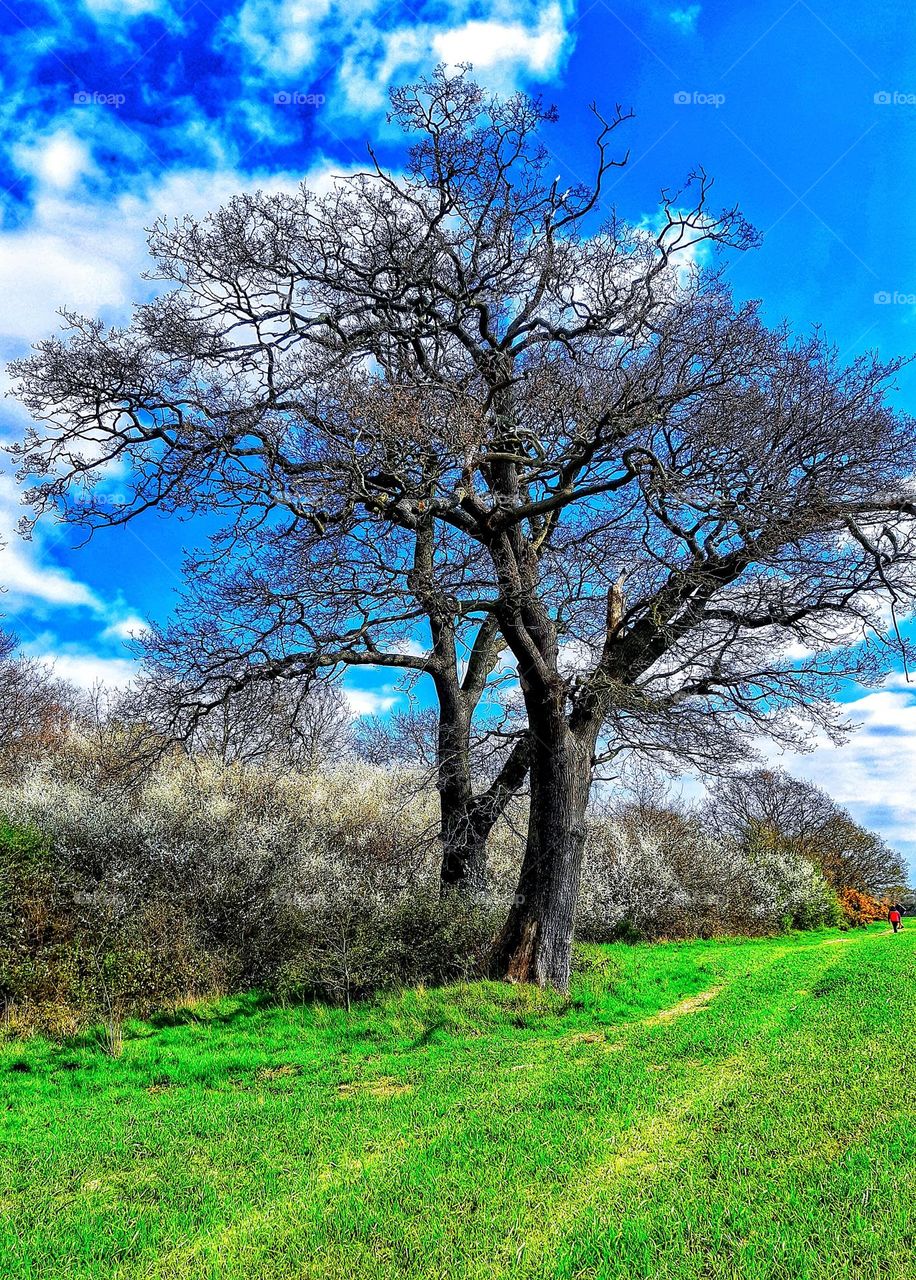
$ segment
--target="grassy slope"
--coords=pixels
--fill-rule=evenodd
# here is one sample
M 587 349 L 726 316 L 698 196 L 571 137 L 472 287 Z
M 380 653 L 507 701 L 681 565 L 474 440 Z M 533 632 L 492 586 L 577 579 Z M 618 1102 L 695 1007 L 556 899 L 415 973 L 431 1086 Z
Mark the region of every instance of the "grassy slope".
M 260 1008 L 255 1000 L 234 1000 L 180 1019 L 133 1027 L 122 1059 L 113 1063 L 91 1045 L 55 1047 L 40 1041 L 0 1045 L 0 1276 L 27 1277 L 347 1278 L 359 1277 L 774 1277 L 911 1276 L 916 1194 L 916 1111 L 913 1100 L 916 928 L 894 937 L 884 930 L 765 941 L 586 949 L 569 1004 L 540 992 L 487 985 L 407 994 L 353 1012 Z

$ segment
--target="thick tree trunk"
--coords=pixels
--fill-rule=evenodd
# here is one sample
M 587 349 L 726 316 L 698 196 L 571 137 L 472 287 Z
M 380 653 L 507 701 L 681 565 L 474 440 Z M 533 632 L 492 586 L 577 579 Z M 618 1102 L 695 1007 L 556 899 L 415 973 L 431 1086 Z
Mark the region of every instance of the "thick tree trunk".
M 483 823 L 474 797 L 470 769 L 470 714 L 457 683 L 439 681 L 438 782 L 441 820 L 440 835 L 442 854 L 440 873 L 440 888 L 443 895 L 456 892 L 473 897 L 484 893 L 487 885 L 486 842 L 492 823 Z
M 571 697 L 571 690 L 559 671 L 558 629 L 538 594 L 538 561 L 532 548 L 511 527 L 495 548 L 506 605 L 499 618 L 503 634 L 517 661 L 528 716 L 531 798 L 526 846 L 515 900 L 491 954 L 491 976 L 568 989 L 586 831 L 586 816 L 596 745 L 607 705 L 606 671 L 622 615 L 622 580 L 608 592 L 606 629 L 602 656 L 590 680 Z
M 486 875 L 483 860 L 483 842 L 476 840 L 472 819 L 473 797 L 470 776 L 470 721 L 457 683 L 440 679 L 438 688 L 440 705 L 437 752 L 438 788 L 440 799 L 440 836 L 442 851 L 440 882 L 442 893 L 458 891 L 471 893 L 484 887 Z
M 469 795 L 463 801 L 451 800 L 441 793 L 442 816 L 441 829 L 442 856 L 440 882 L 443 895 L 456 892 L 472 897 L 484 895 L 487 888 L 487 867 L 486 842 L 490 827 L 482 829 L 477 819 L 475 802 Z
M 441 886 L 443 895 L 456 890 L 477 897 L 485 895 L 488 887 L 488 865 L 486 847 L 490 833 L 524 783 L 528 772 L 530 748 L 529 736 L 525 734 L 518 738 L 495 777 L 485 791 L 475 794 L 472 785 L 469 742 L 465 744 L 463 771 L 440 768 L 441 839 L 442 843 Z
M 490 972 L 492 977 L 553 986 L 564 992 L 569 984 L 573 936 L 586 831 L 585 820 L 592 772 L 593 734 L 577 735 L 570 731 L 560 707 L 551 717 L 539 717 L 538 731 L 531 734 L 531 803 L 527 839 L 515 901 L 491 954 Z

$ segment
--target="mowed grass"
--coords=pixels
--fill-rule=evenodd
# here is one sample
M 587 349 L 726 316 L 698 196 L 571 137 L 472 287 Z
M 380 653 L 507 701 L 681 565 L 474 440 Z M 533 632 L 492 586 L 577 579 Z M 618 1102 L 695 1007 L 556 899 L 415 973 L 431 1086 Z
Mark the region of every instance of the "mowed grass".
M 352 1011 L 269 1007 L 252 996 L 129 1027 L 123 1057 L 113 1062 L 90 1040 L 58 1047 L 40 1040 L 0 1045 L 0 1277 L 178 1277 L 235 1280 L 359 1277 L 741 1277 L 912 1277 L 916 1197 L 916 927 L 895 937 L 880 925 L 866 932 L 813 934 L 776 940 L 584 948 L 569 1000 L 531 989 L 484 984 L 402 994 Z

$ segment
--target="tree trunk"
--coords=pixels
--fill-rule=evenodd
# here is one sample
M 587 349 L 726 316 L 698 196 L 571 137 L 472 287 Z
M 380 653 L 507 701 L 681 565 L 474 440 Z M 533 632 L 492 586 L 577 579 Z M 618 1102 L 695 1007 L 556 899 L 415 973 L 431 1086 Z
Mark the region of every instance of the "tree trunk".
M 585 819 L 591 780 L 594 735 L 571 733 L 560 705 L 549 717 L 539 716 L 537 729 L 532 728 L 530 749 L 531 799 L 527 839 L 515 901 L 491 954 L 490 976 L 568 990 L 573 936 L 586 831 Z
M 483 829 L 477 820 L 476 805 L 470 794 L 461 801 L 447 798 L 444 793 L 440 793 L 442 812 L 441 832 L 442 852 L 440 883 L 443 895 L 456 891 L 467 896 L 482 896 L 487 890 L 487 875 L 486 842 L 490 827 Z
M 442 847 L 441 886 L 443 894 L 456 890 L 477 897 L 485 895 L 488 887 L 488 865 L 486 847 L 490 833 L 524 783 L 528 772 L 530 743 L 527 733 L 518 738 L 486 791 L 474 794 L 469 763 L 469 744 L 465 756 L 465 772 L 462 778 L 451 777 L 452 787 L 439 786 L 442 815 Z M 440 784 L 447 776 L 440 772 Z
M 438 631 L 439 650 L 445 649 L 445 660 L 435 676 L 439 705 L 437 752 L 437 784 L 440 798 L 442 858 L 440 872 L 440 886 L 443 896 L 456 891 L 475 898 L 484 895 L 487 889 L 487 866 L 486 845 L 490 832 L 511 799 L 523 785 L 528 769 L 528 735 L 520 736 L 487 789 L 475 795 L 471 765 L 471 729 L 474 712 L 485 683 L 487 663 L 483 661 L 484 677 L 477 686 L 469 691 L 462 689 L 457 677 L 457 666 L 450 635 L 444 636 Z
M 442 851 L 440 886 L 443 895 L 454 892 L 471 895 L 482 893 L 486 887 L 486 867 L 485 844 L 489 828 L 480 831 L 475 820 L 475 808 L 470 772 L 470 716 L 456 681 L 439 680 L 439 722 L 437 756 L 438 784 L 441 817 L 440 832 Z

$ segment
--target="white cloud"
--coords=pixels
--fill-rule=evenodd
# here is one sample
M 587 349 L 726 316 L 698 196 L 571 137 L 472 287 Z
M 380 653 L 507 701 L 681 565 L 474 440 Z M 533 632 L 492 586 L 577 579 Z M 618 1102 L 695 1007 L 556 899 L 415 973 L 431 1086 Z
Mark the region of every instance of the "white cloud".
M 131 304 L 149 295 L 151 287 L 140 279 L 149 262 L 144 229 L 162 214 L 205 214 L 239 192 L 259 185 L 269 189 L 295 189 L 299 180 L 287 175 L 250 176 L 231 171 L 182 170 L 170 173 L 163 179 L 148 179 L 145 188 L 124 192 L 112 199 L 77 198 L 49 188 L 40 192 L 28 223 L 0 235 L 0 289 L 5 303 L 0 315 L 0 336 L 9 354 L 19 354 L 25 346 L 61 327 L 57 311 L 63 307 L 123 320 Z
M 390 710 L 395 704 L 397 700 L 396 696 L 358 689 L 344 688 L 343 692 L 354 718 L 382 714 Z
M 84 142 L 67 129 L 59 129 L 43 139 L 15 147 L 13 153 L 16 164 L 43 184 L 56 189 L 66 190 L 73 186 L 76 180 L 92 170 L 93 166 L 89 149 Z
M 60 307 L 80 308 L 91 306 L 97 308 L 122 304 L 126 301 L 125 292 L 126 281 L 117 259 L 119 246 L 117 233 L 104 249 L 104 230 L 97 226 L 75 224 L 69 244 L 63 225 L 59 230 L 48 230 L 43 226 L 0 237 L 0 291 L 6 300 L 0 318 L 0 336 L 34 341 L 60 325 L 54 313 Z
M 109 624 L 101 634 L 101 639 L 127 641 L 141 636 L 148 631 L 148 624 L 144 619 L 133 613 Z
M 385 110 L 389 86 L 406 74 L 406 68 L 416 69 L 426 63 L 430 71 L 435 64 L 429 32 L 422 28 L 404 28 L 384 33 L 369 24 L 353 34 L 354 38 L 348 42 L 331 100 L 332 108 L 359 115 L 378 113 Z
M 9 594 L 3 601 L 4 612 L 15 612 L 17 596 L 56 606 L 75 607 L 85 607 L 96 611 L 102 608 L 101 602 L 91 589 L 61 570 L 40 566 L 24 555 L 16 545 L 12 544 L 0 549 L 0 582 Z
M 472 63 L 479 78 L 503 90 L 515 89 L 528 77 L 546 78 L 557 72 L 573 47 L 570 19 L 575 0 L 553 0 L 544 6 L 531 0 L 449 0 L 443 5 L 419 4 L 409 24 L 389 25 L 399 9 L 379 0 L 246 0 L 237 18 L 228 20 L 223 28 L 226 39 L 240 47 L 251 87 L 266 86 L 274 91 L 311 91 L 331 80 L 321 118 L 338 114 L 366 115 L 384 111 L 390 85 L 430 72 L 437 63 Z M 295 77 L 312 76 L 316 83 L 293 83 Z
M 694 4 L 687 6 L 673 9 L 668 12 L 668 19 L 677 29 L 686 34 L 691 34 L 695 32 L 701 9 L 701 4 Z
M 546 75 L 555 69 L 568 36 L 562 11 L 558 4 L 552 4 L 543 9 L 536 27 L 530 28 L 518 22 L 508 23 L 497 21 L 471 21 L 450 30 L 436 33 L 431 44 L 441 60 L 452 66 L 465 62 L 472 62 L 475 68 L 490 68 L 497 64 L 510 64 L 536 75 Z
M 56 674 L 83 689 L 89 689 L 100 683 L 112 688 L 124 688 L 137 676 L 137 664 L 126 659 L 100 656 L 95 654 L 76 651 L 66 652 L 56 652 L 52 649 L 41 652 L 30 651 L 32 656 L 53 666 Z
M 25 542 L 15 529 L 23 512 L 14 480 L 9 474 L 0 473 L 0 545 L 0 587 L 6 589 L 0 608 L 5 615 L 14 614 L 23 603 L 31 601 L 57 607 L 82 608 L 99 611 L 105 608 L 98 596 L 85 584 L 74 578 L 64 570 L 50 563 L 42 563 L 43 536 L 39 534 L 33 542 Z
M 252 61 L 265 71 L 281 76 L 302 74 L 313 63 L 318 53 L 320 28 L 333 7 L 332 0 L 254 0 L 246 0 L 239 13 L 235 37 L 246 49 Z
M 0 544 L 0 587 L 5 589 L 0 599 L 0 615 L 7 627 L 20 635 L 26 653 L 54 664 L 60 675 L 85 688 L 99 682 L 123 687 L 136 674 L 137 662 L 123 656 L 125 641 L 147 629 L 145 621 L 127 607 L 120 596 L 107 600 L 64 568 L 52 563 L 54 526 L 39 525 L 33 541 L 24 541 L 14 529 L 21 510 L 13 477 L 0 473 Z M 54 615 L 79 610 L 80 628 L 99 628 L 93 640 L 90 634 L 78 645 L 62 642 L 55 631 Z
M 167 16 L 172 14 L 171 4 L 166 0 L 83 0 L 86 9 L 97 18 L 126 20 L 150 14 L 157 14 L 161 16 Z

